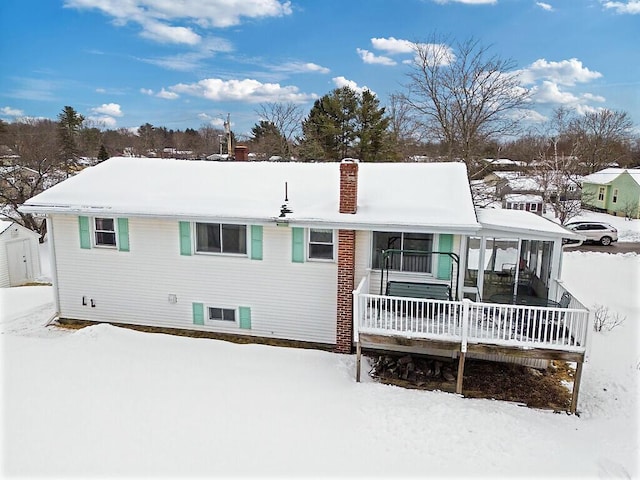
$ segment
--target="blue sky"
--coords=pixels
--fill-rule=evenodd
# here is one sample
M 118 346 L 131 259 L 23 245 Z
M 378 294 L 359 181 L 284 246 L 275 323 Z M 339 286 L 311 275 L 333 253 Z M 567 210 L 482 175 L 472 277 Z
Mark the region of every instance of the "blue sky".
M 525 0 L 51 0 L 3 0 L 0 4 L 0 24 L 4 36 L 0 44 L 0 117 L 7 122 L 26 117 L 55 119 L 66 104 L 104 128 L 131 128 L 147 122 L 172 129 L 198 128 L 205 124 L 220 126 L 229 112 L 235 134 L 246 134 L 260 119 L 256 112 L 262 102 L 297 102 L 307 114 L 315 99 L 346 83 L 356 89 L 370 88 L 385 106 L 390 94 L 403 91 L 411 58 L 408 42 L 426 42 L 434 32 L 461 42 L 473 36 L 495 54 L 514 61 L 532 95 L 530 118 L 541 123 L 555 107 L 563 105 L 579 113 L 599 108 L 627 111 L 636 125 L 640 124 L 640 0 L 548 0 L 544 2 Z

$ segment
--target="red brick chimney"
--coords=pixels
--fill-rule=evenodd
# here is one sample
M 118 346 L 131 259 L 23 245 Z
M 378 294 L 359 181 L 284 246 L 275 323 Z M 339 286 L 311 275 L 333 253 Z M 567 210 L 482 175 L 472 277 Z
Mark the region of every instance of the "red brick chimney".
M 353 341 L 353 298 L 355 266 L 355 230 L 346 230 L 340 229 L 338 234 L 337 305 L 336 352 L 341 353 L 351 353 Z M 358 165 L 358 160 L 352 159 L 343 159 L 340 165 L 340 204 L 339 213 L 355 214 L 357 209 Z
M 340 205 L 339 212 L 344 213 L 355 214 L 357 209 L 357 197 L 358 175 L 358 160 L 347 158 L 342 160 L 340 167 Z

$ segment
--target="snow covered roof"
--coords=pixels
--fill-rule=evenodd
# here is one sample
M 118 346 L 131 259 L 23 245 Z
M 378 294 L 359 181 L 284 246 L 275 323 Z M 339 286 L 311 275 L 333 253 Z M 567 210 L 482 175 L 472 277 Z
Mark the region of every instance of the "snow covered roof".
M 359 163 L 357 214 L 339 214 L 339 163 L 257 162 L 211 162 L 148 158 L 115 157 L 85 170 L 30 199 L 21 207 L 21 211 L 36 213 L 80 213 L 92 215 L 141 216 L 264 223 L 276 221 L 285 202 L 285 181 L 287 186 L 288 207 L 292 212 L 285 216 L 291 225 L 307 225 L 346 226 L 395 230 L 409 227 L 437 232 L 474 232 L 479 228 L 473 206 L 465 166 L 461 163 Z
M 13 222 L 12 221 L 0 220 L 0 234 L 1 234 L 11 226 Z
M 623 173 L 626 172 L 640 185 L 640 169 L 634 169 L 616 168 L 610 167 L 612 168 L 607 168 L 589 175 L 583 178 L 582 182 L 597 184 L 602 184 L 602 185 L 610 183 Z
M 513 194 L 508 194 L 504 196 L 505 201 L 510 202 L 517 202 L 538 203 L 542 203 L 543 199 L 541 195 L 531 194 L 520 194 L 517 193 Z
M 579 240 L 585 237 L 568 230 L 556 223 L 550 220 L 530 212 L 517 210 L 501 209 L 482 209 L 480 208 L 476 210 L 478 221 L 483 225 L 482 234 L 487 234 L 498 235 L 503 234 L 512 238 L 551 239 L 557 239 L 558 237 L 575 239 Z

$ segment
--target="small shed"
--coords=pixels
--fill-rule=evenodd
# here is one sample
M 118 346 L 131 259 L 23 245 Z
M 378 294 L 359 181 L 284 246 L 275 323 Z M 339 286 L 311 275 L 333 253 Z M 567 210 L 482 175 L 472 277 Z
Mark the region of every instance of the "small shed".
M 15 222 L 8 220 L 0 220 L 0 287 L 10 287 L 22 285 L 35 280 L 41 275 L 41 268 L 39 254 L 39 234 L 30 230 Z

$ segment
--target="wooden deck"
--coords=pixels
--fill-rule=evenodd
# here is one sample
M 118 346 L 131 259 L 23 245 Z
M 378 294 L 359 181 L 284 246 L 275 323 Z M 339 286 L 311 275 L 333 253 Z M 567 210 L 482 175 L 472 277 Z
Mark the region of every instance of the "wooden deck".
M 411 349 L 417 351 L 434 349 L 446 351 L 459 358 L 457 392 L 461 394 L 465 358 L 467 354 L 492 354 L 512 357 L 567 361 L 577 363 L 571 411 L 575 413 L 582 365 L 586 359 L 592 323 L 591 312 L 575 300 L 568 308 L 473 302 L 467 299 L 460 301 L 432 300 L 368 294 L 368 278 L 363 280 L 354 294 L 354 338 L 358 353 L 358 369 L 356 376 L 359 381 L 360 352 L 362 347 L 395 350 Z

